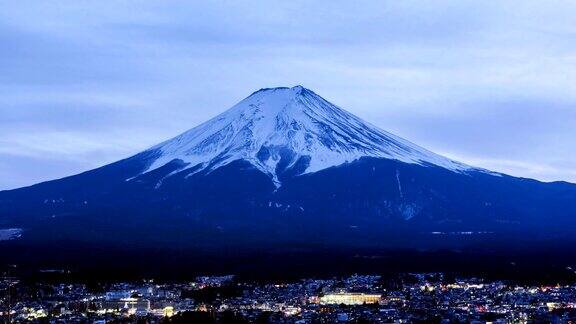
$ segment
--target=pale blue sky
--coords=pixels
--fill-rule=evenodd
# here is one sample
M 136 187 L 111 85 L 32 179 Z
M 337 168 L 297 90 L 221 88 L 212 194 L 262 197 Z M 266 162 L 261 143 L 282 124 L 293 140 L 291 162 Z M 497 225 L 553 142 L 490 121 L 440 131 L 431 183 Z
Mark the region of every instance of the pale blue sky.
M 8 189 L 77 173 L 123 158 L 184 131 L 221 112 L 259 88 L 301 84 L 376 125 L 434 151 L 474 165 L 519 176 L 576 182 L 576 1 L 488 1 L 196 1 L 0 1 L 0 189 Z

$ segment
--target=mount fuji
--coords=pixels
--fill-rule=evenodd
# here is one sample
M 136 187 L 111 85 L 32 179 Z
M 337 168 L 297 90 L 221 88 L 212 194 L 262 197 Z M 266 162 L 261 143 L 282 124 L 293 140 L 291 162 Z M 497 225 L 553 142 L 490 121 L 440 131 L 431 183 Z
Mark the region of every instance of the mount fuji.
M 217 117 L 174 138 L 158 145 L 147 151 L 154 156 L 153 162 L 143 173 L 149 172 L 176 160 L 182 161 L 184 165 L 179 170 L 196 167 L 195 171 L 213 170 L 237 160 L 244 160 L 273 179 L 278 186 L 284 172 L 294 168 L 297 174 L 309 173 L 351 162 L 363 157 L 385 158 L 409 163 L 434 165 L 458 172 L 463 172 L 472 168 L 435 154 L 398 137 L 377 128 L 325 100 L 311 91 L 300 86 L 291 88 L 261 89 Z
M 80 174 L 23 188 L 0 192 L 0 228 L 19 232 L 17 237 L 0 243 L 6 246 L 35 247 L 105 246 L 112 248 L 179 249 L 207 253 L 235 250 L 253 251 L 265 248 L 286 249 L 317 247 L 328 248 L 408 248 L 425 249 L 458 248 L 495 242 L 505 247 L 525 241 L 536 242 L 572 238 L 576 232 L 576 185 L 564 182 L 547 183 L 515 177 L 470 166 L 436 154 L 368 123 L 301 86 L 259 90 L 218 116 L 182 134 L 126 159 Z

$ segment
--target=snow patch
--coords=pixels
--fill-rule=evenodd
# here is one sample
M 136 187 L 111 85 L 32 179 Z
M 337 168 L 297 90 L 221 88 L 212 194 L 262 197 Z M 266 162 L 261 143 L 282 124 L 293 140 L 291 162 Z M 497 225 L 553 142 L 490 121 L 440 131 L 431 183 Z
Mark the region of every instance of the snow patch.
M 401 199 L 403 199 L 403 194 L 400 180 L 399 175 L 399 170 L 396 170 L 396 178 L 398 186 L 399 194 Z
M 17 239 L 21 237 L 23 230 L 20 228 L 9 228 L 5 229 L 0 229 L 0 241 L 4 241 Z

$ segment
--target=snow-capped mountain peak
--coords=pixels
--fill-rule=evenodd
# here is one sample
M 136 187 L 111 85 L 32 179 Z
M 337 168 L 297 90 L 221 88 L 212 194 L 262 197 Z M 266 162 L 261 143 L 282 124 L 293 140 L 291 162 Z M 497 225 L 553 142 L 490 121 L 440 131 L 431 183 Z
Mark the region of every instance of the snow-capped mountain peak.
M 180 170 L 197 166 L 196 171 L 208 169 L 213 170 L 237 160 L 245 160 L 270 176 L 276 184 L 280 184 L 279 174 L 287 170 L 292 170 L 297 174 L 310 173 L 356 160 L 362 157 L 377 157 L 424 165 L 431 164 L 457 172 L 465 171 L 471 167 L 431 152 L 374 126 L 323 99 L 312 91 L 300 86 L 289 88 L 285 87 L 261 89 L 255 92 L 225 112 L 198 126 L 174 138 L 148 149 L 155 157 L 146 173 L 177 159 L 187 163 Z

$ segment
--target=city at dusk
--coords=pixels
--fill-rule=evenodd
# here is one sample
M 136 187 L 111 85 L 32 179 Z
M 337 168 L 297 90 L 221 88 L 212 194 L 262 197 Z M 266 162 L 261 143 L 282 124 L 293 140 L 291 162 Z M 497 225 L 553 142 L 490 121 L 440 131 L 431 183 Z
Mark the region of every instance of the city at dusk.
M 116 1 L 22 0 L 0 4 L 0 314 L 3 323 L 576 323 L 576 58 L 576 3 L 565 1 L 315 1 Z

